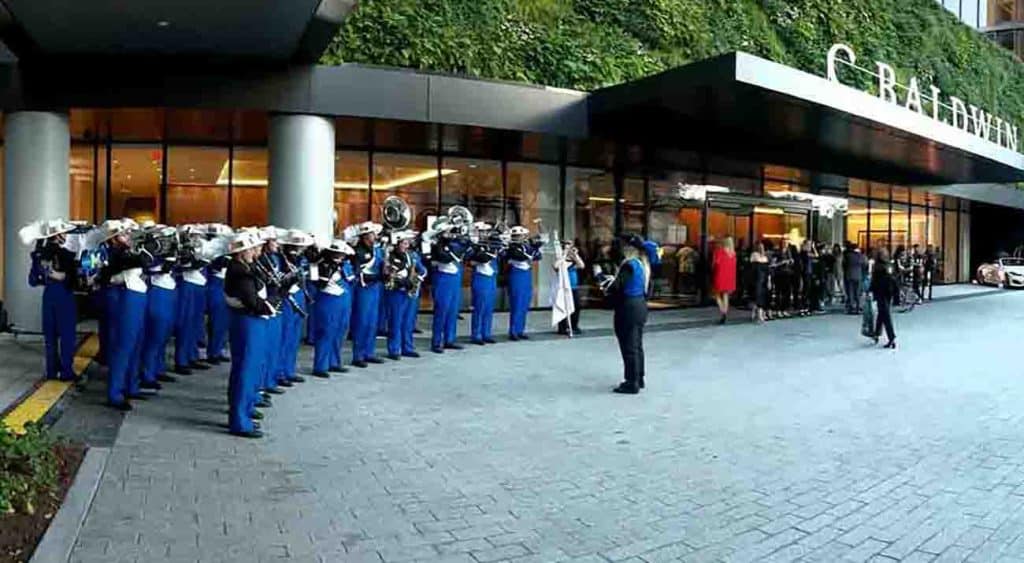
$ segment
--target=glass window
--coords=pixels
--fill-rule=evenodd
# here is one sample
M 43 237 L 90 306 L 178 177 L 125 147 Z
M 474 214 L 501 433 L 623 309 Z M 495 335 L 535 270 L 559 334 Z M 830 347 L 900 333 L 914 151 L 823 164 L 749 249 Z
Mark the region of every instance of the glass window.
M 510 224 L 520 224 L 528 227 L 531 232 L 542 232 L 552 233 L 559 228 L 560 171 L 558 166 L 520 163 L 508 163 L 507 168 L 507 189 L 506 216 Z M 538 268 L 534 269 L 534 280 L 535 286 L 533 306 L 545 306 L 551 302 L 551 280 L 554 272 L 553 263 L 553 253 L 545 252 Z M 540 225 L 533 223 L 538 219 L 543 220 Z M 558 232 L 559 238 L 565 238 L 564 234 Z
M 867 201 L 859 198 L 850 198 L 848 204 L 848 209 L 846 213 L 846 239 L 857 244 L 862 248 L 868 248 L 869 244 L 868 227 L 868 210 Z
M 116 218 L 129 217 L 140 223 L 144 221 L 159 221 L 161 216 L 159 195 L 162 176 L 162 162 L 163 152 L 160 145 L 116 145 L 112 146 L 111 163 L 111 179 L 109 215 Z
M 109 110 L 109 118 L 112 138 L 117 141 L 127 141 L 131 140 L 146 141 L 155 141 L 163 138 L 165 129 L 164 110 L 156 108 L 123 108 L 119 109 Z
M 894 185 L 891 187 L 892 199 L 893 201 L 899 203 L 909 203 L 910 197 L 910 191 L 907 187 L 903 186 L 898 186 Z
M 890 187 L 888 184 L 884 184 L 871 182 L 869 184 L 870 194 L 870 198 L 878 200 L 889 200 L 890 196 Z
M 923 189 L 918 188 L 916 189 L 911 189 L 910 192 L 911 202 L 916 205 L 920 205 L 923 206 L 927 204 L 929 197 L 929 193 Z
M 890 216 L 890 228 L 891 232 L 890 239 L 890 251 L 894 251 L 897 247 L 902 246 L 909 249 L 910 243 L 910 220 L 908 214 L 908 206 L 894 203 L 892 209 Z
M 241 144 L 266 146 L 268 139 L 268 114 L 264 111 L 237 111 L 234 117 L 234 133 L 233 138 L 235 142 Z
M 451 205 L 459 205 L 467 207 L 475 217 L 493 221 L 503 218 L 513 226 L 518 218 L 511 213 L 503 214 L 503 191 L 500 161 L 454 158 L 444 158 L 442 168 L 441 212 L 445 212 Z
M 862 180 L 854 179 L 849 179 L 849 193 L 851 196 L 868 197 L 869 193 L 869 187 L 868 183 Z
M 258 226 L 266 225 L 268 221 L 267 189 L 268 183 L 268 151 L 264 148 L 249 148 L 239 147 L 234 149 L 231 194 L 231 212 L 230 223 L 233 227 Z
M 753 214 L 754 234 L 754 240 L 770 242 L 776 249 L 783 242 L 799 247 L 807 237 L 808 229 L 806 213 L 798 213 L 788 212 L 780 208 L 768 207 L 756 207 Z
M 166 221 L 170 224 L 175 225 L 190 223 L 227 223 L 228 217 L 229 152 L 228 147 L 200 147 L 168 146 L 167 203 Z
M 108 115 L 107 111 L 94 109 L 72 109 L 69 113 L 69 123 L 71 138 L 75 140 L 82 140 L 105 139 L 107 135 L 107 129 L 106 125 Z
M 891 251 L 889 231 L 890 227 L 890 221 L 889 204 L 886 202 L 881 202 L 873 200 L 869 202 L 870 208 L 869 218 L 870 224 L 867 243 L 869 249 L 885 248 Z
M 95 218 L 96 196 L 95 187 L 96 173 L 94 165 L 94 146 L 90 144 L 76 144 L 71 147 L 70 160 L 70 198 L 69 219 L 93 222 Z
M 347 117 L 338 117 L 335 124 L 336 134 L 336 143 L 340 146 L 357 146 L 364 147 L 369 145 L 370 127 L 370 120 L 361 118 Z
M 339 233 L 346 227 L 369 219 L 369 158 L 367 152 L 339 151 L 336 153 L 335 170 L 334 208 L 336 213 L 335 224 L 335 232 Z
M 698 269 L 700 253 L 701 235 L 702 202 L 686 202 L 678 196 L 678 185 L 683 177 L 650 181 L 650 204 L 648 236 L 662 245 L 664 262 L 662 267 L 655 272 L 654 291 L 660 301 L 674 305 L 695 305 L 698 301 Z
M 927 244 L 927 227 L 928 217 L 925 208 L 921 207 L 911 206 L 910 225 L 910 238 L 909 242 L 910 246 L 918 245 L 922 252 Z
M 605 172 L 588 169 L 572 169 L 572 175 L 568 178 L 575 190 L 575 224 L 576 236 L 581 240 L 587 256 L 600 256 L 605 259 L 614 235 L 615 195 L 612 174 Z
M 944 214 L 944 238 L 943 245 L 942 260 L 940 264 L 942 273 L 941 278 L 944 283 L 955 283 L 957 280 L 957 258 L 958 254 L 957 241 L 957 235 L 959 226 L 957 220 L 958 213 L 955 211 L 946 211 Z
M 623 217 L 622 228 L 624 232 L 641 234 L 645 225 L 645 214 L 646 204 L 644 200 L 644 182 L 642 178 L 632 178 L 628 177 L 624 179 L 622 207 Z
M 381 222 L 381 206 L 386 198 L 393 195 L 401 197 L 410 207 L 413 215 L 412 228 L 422 233 L 426 228 L 428 216 L 436 213 L 438 176 L 436 157 L 379 153 L 374 153 L 373 158 L 374 175 L 373 182 L 373 221 Z
M 374 132 L 373 143 L 375 147 L 385 149 L 397 149 L 420 152 L 435 152 L 437 148 L 437 125 L 425 123 L 387 120 L 375 120 L 374 125 Z
M 976 27 L 980 25 L 980 18 L 978 0 L 962 0 L 961 9 L 959 16 L 962 21 L 968 25 Z
M 959 215 L 960 219 L 960 237 L 959 260 L 960 269 L 958 282 L 962 283 L 971 281 L 971 273 L 972 267 L 970 249 L 970 233 L 971 217 L 970 213 L 961 212 Z
M 175 109 L 171 109 L 166 112 L 166 124 L 168 139 L 196 142 L 226 142 L 230 140 L 234 116 L 231 111 L 223 110 Z

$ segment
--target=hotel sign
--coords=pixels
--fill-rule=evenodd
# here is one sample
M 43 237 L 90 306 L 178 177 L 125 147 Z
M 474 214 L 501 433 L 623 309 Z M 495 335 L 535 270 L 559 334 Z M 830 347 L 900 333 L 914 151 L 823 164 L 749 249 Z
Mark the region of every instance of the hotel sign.
M 1018 127 L 1006 120 L 952 95 L 944 95 L 936 85 L 928 85 L 925 91 L 914 76 L 907 85 L 897 83 L 895 69 L 884 62 L 875 61 L 875 71 L 856 66 L 856 56 L 852 48 L 843 44 L 834 44 L 827 54 L 827 79 L 839 83 L 836 65 L 842 63 L 871 75 L 877 80 L 877 94 L 880 99 L 903 107 L 976 136 L 989 142 L 1018 152 L 1019 140 Z M 926 101 L 929 108 L 925 109 Z

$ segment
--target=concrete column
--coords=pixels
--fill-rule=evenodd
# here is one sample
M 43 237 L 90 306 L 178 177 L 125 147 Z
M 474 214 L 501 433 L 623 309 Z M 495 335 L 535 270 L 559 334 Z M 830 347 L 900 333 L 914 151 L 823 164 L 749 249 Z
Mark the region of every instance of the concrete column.
M 70 156 L 70 138 L 68 117 L 66 113 L 24 111 L 5 114 L 4 135 L 5 139 L 3 177 L 4 183 L 3 215 L 4 219 L 4 304 L 17 330 L 41 331 L 41 290 L 28 285 L 29 258 L 30 248 L 23 245 L 18 236 L 18 231 L 26 224 L 39 219 L 68 218 L 70 204 L 69 160 Z
M 335 132 L 333 119 L 311 115 L 272 115 L 269 121 L 269 183 L 268 202 L 270 223 L 283 228 L 299 228 L 317 236 L 332 237 L 334 230 L 333 222 L 335 167 Z

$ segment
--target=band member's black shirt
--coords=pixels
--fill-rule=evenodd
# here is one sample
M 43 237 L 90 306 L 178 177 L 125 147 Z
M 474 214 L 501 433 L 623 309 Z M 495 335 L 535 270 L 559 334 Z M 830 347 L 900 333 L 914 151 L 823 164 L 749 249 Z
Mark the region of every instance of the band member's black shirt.
M 260 291 L 266 288 L 265 282 L 258 276 L 252 267 L 239 260 L 231 260 L 227 267 L 224 292 L 229 304 L 233 309 L 241 311 L 248 315 L 257 316 L 269 315 L 273 312 L 267 300 L 260 296 Z

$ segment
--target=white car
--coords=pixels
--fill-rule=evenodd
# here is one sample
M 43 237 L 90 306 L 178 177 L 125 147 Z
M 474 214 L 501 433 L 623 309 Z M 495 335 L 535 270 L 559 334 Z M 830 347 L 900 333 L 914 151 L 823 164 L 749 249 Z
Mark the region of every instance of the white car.
M 994 263 L 986 263 L 979 266 L 976 277 L 979 284 L 990 285 L 1007 288 L 1020 288 L 1024 287 L 1024 258 L 1010 257 L 998 258 Z

